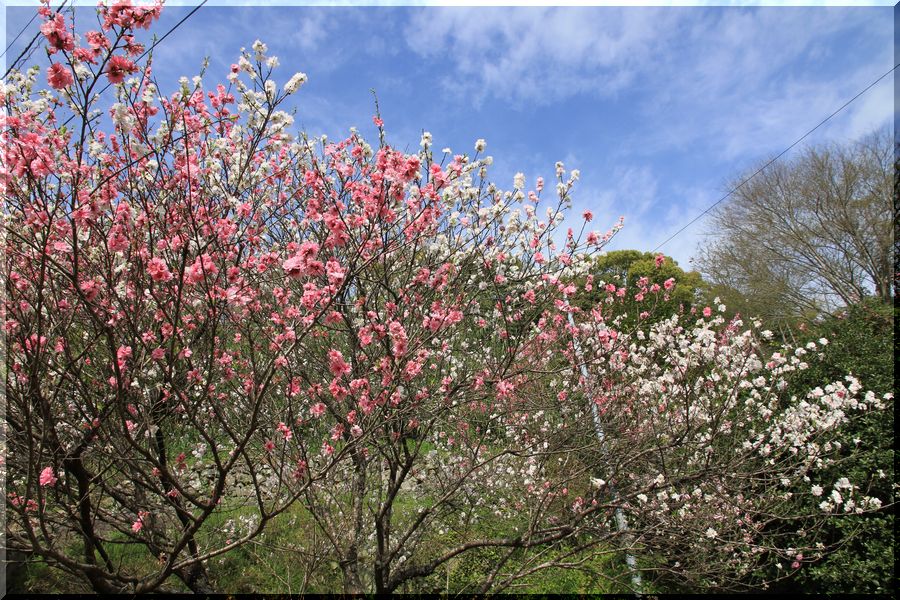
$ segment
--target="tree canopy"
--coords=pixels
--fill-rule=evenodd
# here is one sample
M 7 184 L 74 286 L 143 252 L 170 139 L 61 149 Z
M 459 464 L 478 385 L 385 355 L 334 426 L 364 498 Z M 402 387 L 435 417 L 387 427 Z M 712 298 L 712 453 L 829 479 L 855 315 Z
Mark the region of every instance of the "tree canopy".
M 749 307 L 770 323 L 835 309 L 871 296 L 890 303 L 893 293 L 893 140 L 884 128 L 852 143 L 809 147 L 792 161 L 776 163 L 743 184 L 746 174 L 735 177 L 728 189 L 736 188 L 731 200 L 713 212 L 710 238 L 699 250 L 697 265 L 711 285 L 732 288 L 745 297 Z
M 589 271 L 593 281 L 593 289 L 581 293 L 576 303 L 580 308 L 586 308 L 606 297 L 606 286 L 613 285 L 618 289 L 634 289 L 629 293 L 624 293 L 618 300 L 623 306 L 622 310 L 627 313 L 629 323 L 638 320 L 641 312 L 651 313 L 644 318 L 656 321 L 690 309 L 696 302 L 705 285 L 699 271 L 684 271 L 672 257 L 630 249 L 610 251 L 595 258 Z M 646 303 L 636 299 L 636 294 L 643 296 L 640 291 L 642 287 L 665 286 L 666 281 L 671 281 L 675 285 L 656 298 L 656 304 L 653 311 L 648 311 Z M 647 283 L 643 286 L 639 284 L 643 280 Z

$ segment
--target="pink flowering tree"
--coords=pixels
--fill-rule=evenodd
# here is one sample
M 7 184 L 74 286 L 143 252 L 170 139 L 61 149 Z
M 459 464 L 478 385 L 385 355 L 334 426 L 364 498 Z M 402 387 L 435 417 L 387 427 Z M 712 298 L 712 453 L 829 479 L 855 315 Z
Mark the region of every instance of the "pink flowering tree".
M 580 569 L 591 557 L 636 553 L 640 570 L 673 572 L 686 581 L 713 586 L 737 585 L 764 552 L 811 556 L 806 540 L 783 540 L 765 527 L 771 518 L 821 519 L 830 514 L 871 510 L 879 503 L 849 481 L 809 482 L 810 494 L 824 493 L 819 512 L 806 514 L 780 489 L 798 485 L 811 467 L 831 461 L 830 437 L 853 414 L 882 406 L 850 379 L 796 400 L 780 394 L 792 371 L 804 368 L 800 355 L 762 357 L 759 328 L 706 315 L 694 324 L 672 318 L 648 327 L 622 324 L 615 285 L 589 310 L 569 303 L 577 293 L 608 288 L 586 276 L 593 259 L 616 232 L 560 231 L 577 175 L 558 164 L 552 194 L 517 175 L 509 192 L 488 183 L 483 140 L 473 154 L 435 155 L 427 133 L 417 154 L 406 154 L 389 147 L 378 116 L 379 144 L 373 148 L 355 132 L 336 144 L 292 134 L 284 103 L 307 78 L 299 72 L 279 86 L 261 41 L 234 64 L 225 84 L 207 88 L 199 77 L 162 97 L 133 30 L 151 26 L 161 7 L 101 6 L 97 28 L 77 37 L 63 15 L 40 9 L 50 68 L 12 73 L 2 91 L 5 287 L 8 545 L 85 579 L 96 591 L 140 593 L 172 589 L 174 579 L 195 592 L 214 591 L 209 561 L 264 535 L 267 524 L 300 505 L 341 571 L 344 590 L 388 592 L 432 588 L 440 570 L 489 549 L 501 558 L 473 584 L 480 591 L 510 589 L 545 569 Z M 143 548 L 149 560 L 125 569 L 112 558 L 121 544 Z M 677 282 L 628 292 L 652 305 Z M 238 508 L 253 514 L 238 526 L 222 524 Z
M 237 86 L 244 101 L 256 104 L 236 115 L 233 93 L 221 85 L 213 92 L 183 88 L 165 99 L 157 96 L 149 63 L 140 67 L 131 60 L 144 51 L 133 39 L 134 27 L 147 26 L 159 15 L 160 7 L 136 8 L 123 3 L 99 9 L 98 28 L 83 35 L 87 45 L 78 47 L 63 15 L 40 9 L 51 65 L 45 75 L 51 89 L 38 92 L 40 72 L 13 73 L 3 91 L 5 222 L 5 326 L 9 344 L 7 379 L 9 545 L 31 551 L 65 570 L 85 576 L 96 591 L 153 591 L 174 574 L 194 591 L 209 591 L 204 561 L 250 538 L 299 495 L 319 471 L 307 470 L 305 437 L 287 446 L 298 414 L 298 373 L 286 360 L 315 338 L 341 286 L 340 268 L 331 259 L 318 271 L 305 302 L 291 296 L 282 266 L 294 205 L 282 202 L 289 196 L 300 199 L 294 152 L 285 143 L 289 115 L 275 110 L 288 94 Z M 224 503 L 239 474 L 260 515 L 255 530 L 234 539 L 209 539 L 203 525 Z M 113 545 L 144 544 L 155 568 L 139 575 L 122 573 L 110 558 Z M 262 494 L 263 481 L 274 480 L 272 493 Z M 112 131 L 102 131 L 106 114 L 112 120 Z

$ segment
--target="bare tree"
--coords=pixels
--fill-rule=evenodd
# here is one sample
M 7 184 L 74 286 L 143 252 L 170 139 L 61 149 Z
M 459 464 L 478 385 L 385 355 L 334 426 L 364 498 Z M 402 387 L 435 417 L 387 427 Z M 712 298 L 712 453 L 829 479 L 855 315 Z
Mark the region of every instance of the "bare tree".
M 791 162 L 775 164 L 737 189 L 731 201 L 721 206 L 713 215 L 711 237 L 701 249 L 696 264 L 713 284 L 732 286 L 747 296 L 761 316 L 773 318 L 827 310 L 852 303 L 870 294 L 890 303 L 893 292 L 892 252 L 893 248 L 893 141 L 888 129 L 881 129 L 847 145 L 833 144 L 808 148 Z M 740 176 L 729 187 L 735 187 L 745 176 Z

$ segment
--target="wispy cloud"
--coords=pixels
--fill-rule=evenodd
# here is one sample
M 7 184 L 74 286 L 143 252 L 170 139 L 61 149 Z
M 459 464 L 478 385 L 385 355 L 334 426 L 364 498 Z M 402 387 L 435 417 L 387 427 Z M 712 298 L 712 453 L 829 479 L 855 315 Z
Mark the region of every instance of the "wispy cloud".
M 405 32 L 407 44 L 422 56 L 444 55 L 450 58 L 454 71 L 442 78 L 445 88 L 459 98 L 467 98 L 477 103 L 491 96 L 515 102 L 547 104 L 575 94 L 613 94 L 631 84 L 640 70 L 637 66 L 651 57 L 665 35 L 667 24 L 674 14 L 652 8 L 528 8 L 428 8 L 414 11 Z
M 619 214 L 631 218 L 643 216 L 654 206 L 658 199 L 659 183 L 656 175 L 649 165 L 617 165 L 605 179 L 607 185 L 599 188 L 589 187 L 578 191 L 579 206 L 617 218 Z
M 595 191 L 587 190 L 580 196 L 586 200 L 578 205 L 594 206 L 595 198 L 608 207 L 602 212 L 610 223 L 620 215 L 625 217 L 625 225 L 610 244 L 608 250 L 625 249 L 637 249 L 649 251 L 655 248 L 715 201 L 715 191 L 699 187 L 676 186 L 663 192 L 660 188 L 660 182 L 650 167 L 619 167 L 619 171 L 624 173 L 621 179 L 611 181 L 613 186 Z M 677 236 L 659 250 L 665 254 L 671 256 L 686 270 L 691 269 L 691 260 L 704 231 L 705 221 L 700 221 L 685 234 Z
M 626 8 L 596 7 L 592 8 L 433 8 L 414 10 L 405 30 L 407 44 L 422 57 L 447 56 L 450 72 L 440 76 L 444 87 L 456 100 L 478 106 L 491 97 L 518 106 L 550 105 L 578 96 L 601 99 L 613 96 L 635 102 L 643 118 L 632 133 L 633 147 L 646 153 L 694 147 L 698 141 L 711 140 L 720 159 L 730 160 L 758 149 L 766 139 L 779 144 L 809 121 L 800 116 L 827 114 L 892 64 L 889 20 L 878 20 L 875 10 L 889 16 L 884 8 L 850 9 L 774 9 Z M 856 128 L 875 127 L 885 116 L 875 114 L 878 100 L 852 106 L 848 112 L 859 124 Z M 868 47 L 845 48 L 834 50 L 842 35 L 861 34 L 873 43 Z M 823 69 L 837 65 L 832 78 L 823 78 Z
M 406 42 L 424 61 L 447 60 L 439 76 L 444 90 L 456 103 L 479 110 L 484 106 L 507 106 L 519 112 L 566 111 L 570 126 L 583 131 L 580 137 L 558 132 L 574 144 L 565 164 L 582 168 L 586 176 L 578 205 L 613 218 L 624 213 L 627 221 L 614 246 L 652 249 L 721 197 L 726 181 L 760 160 L 775 155 L 893 65 L 890 15 L 887 8 L 601 8 L 526 8 L 512 9 L 454 8 L 413 10 L 405 29 Z M 889 85 L 885 80 L 808 140 L 851 139 L 885 123 L 893 114 Z M 702 221 L 667 243 L 664 250 L 686 264 L 702 236 Z
M 715 144 L 717 159 L 726 161 L 766 152 L 775 147 L 784 147 L 842 104 L 892 65 L 891 48 L 883 42 L 889 38 L 889 24 L 877 20 L 872 10 L 803 9 L 749 10 L 697 12 L 697 18 L 692 21 L 685 42 L 693 51 L 678 53 L 679 61 L 657 70 L 657 76 L 666 95 L 663 105 L 666 113 L 678 115 L 676 127 L 663 127 L 661 143 L 670 147 L 695 148 L 706 140 Z M 848 106 L 847 118 L 856 118 L 859 128 L 873 128 L 889 117 L 888 103 L 881 103 L 881 115 L 875 113 L 876 104 Z M 869 42 L 869 46 L 847 46 L 841 38 L 852 34 Z M 652 115 L 654 94 L 650 93 L 644 99 L 644 111 Z

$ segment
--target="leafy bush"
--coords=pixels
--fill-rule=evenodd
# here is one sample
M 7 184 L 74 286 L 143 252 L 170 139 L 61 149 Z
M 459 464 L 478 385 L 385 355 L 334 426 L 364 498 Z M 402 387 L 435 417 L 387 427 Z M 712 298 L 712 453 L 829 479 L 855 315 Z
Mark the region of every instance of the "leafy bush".
M 842 431 L 840 442 L 848 449 L 845 460 L 820 474 L 825 477 L 846 477 L 861 484 L 887 505 L 873 514 L 832 517 L 819 535 L 821 543 L 836 549 L 823 558 L 804 565 L 795 576 L 781 585 L 780 589 L 798 589 L 820 593 L 852 593 L 885 594 L 894 589 L 894 521 L 895 517 L 894 424 L 893 409 L 867 414 Z M 853 373 L 864 386 L 882 396 L 894 390 L 894 307 L 876 299 L 870 299 L 826 317 L 806 331 L 804 343 L 824 338 L 830 342 L 822 348 L 822 359 L 813 363 L 795 384 L 794 391 L 821 385 L 842 373 Z

